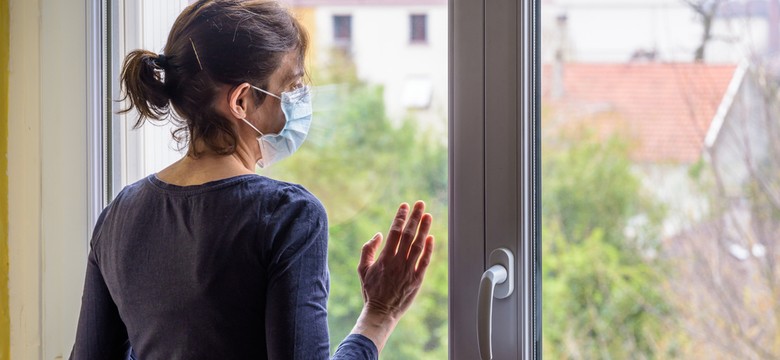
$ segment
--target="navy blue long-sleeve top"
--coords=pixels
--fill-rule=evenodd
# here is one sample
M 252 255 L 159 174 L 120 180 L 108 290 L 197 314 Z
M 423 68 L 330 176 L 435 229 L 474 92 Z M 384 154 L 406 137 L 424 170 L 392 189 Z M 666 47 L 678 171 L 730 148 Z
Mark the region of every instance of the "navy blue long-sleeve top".
M 243 175 L 193 186 L 178 186 L 165 183 L 153 175 L 124 188 L 99 217 L 92 237 L 81 309 L 72 359 L 124 359 L 129 347 L 137 359 L 328 359 L 329 351 L 326 304 L 329 290 L 327 259 L 328 230 L 326 213 L 319 200 L 302 187 L 256 175 Z M 360 335 L 350 335 L 339 346 L 332 359 L 376 359 L 378 355 L 374 343 Z

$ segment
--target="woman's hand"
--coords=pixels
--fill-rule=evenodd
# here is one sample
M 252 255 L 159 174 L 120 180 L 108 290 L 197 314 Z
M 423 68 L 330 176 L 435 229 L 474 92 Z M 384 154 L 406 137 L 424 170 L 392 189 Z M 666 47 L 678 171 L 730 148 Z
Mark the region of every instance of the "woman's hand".
M 387 243 L 377 259 L 376 255 L 382 241 L 382 234 L 378 233 L 363 246 L 358 271 L 360 277 L 365 305 L 369 312 L 396 318 L 401 316 L 410 306 L 419 290 L 426 270 L 430 262 L 433 248 L 433 236 L 428 235 L 433 220 L 430 214 L 424 214 L 425 204 L 419 200 L 415 205 L 409 218 L 409 206 L 403 203 L 399 208 L 388 234 Z
M 410 208 L 405 202 L 399 208 L 388 233 L 386 245 L 377 256 L 382 240 L 382 234 L 378 233 L 363 246 L 360 260 L 357 271 L 360 277 L 365 305 L 353 332 L 362 334 L 372 339 L 380 351 L 400 318 L 408 309 L 419 291 L 427 268 L 430 262 L 433 250 L 434 238 L 428 234 L 432 221 L 431 214 L 424 213 L 425 205 L 423 201 L 417 201 L 409 216 Z

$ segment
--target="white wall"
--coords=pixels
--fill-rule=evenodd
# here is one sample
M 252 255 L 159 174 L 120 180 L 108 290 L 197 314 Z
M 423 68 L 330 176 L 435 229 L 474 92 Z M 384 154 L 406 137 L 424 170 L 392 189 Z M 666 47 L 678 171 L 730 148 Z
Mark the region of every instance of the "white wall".
M 10 0 L 11 30 L 9 132 L 9 278 L 11 325 L 11 358 L 16 359 L 55 359 L 65 357 L 69 354 L 75 332 L 86 261 L 85 243 L 88 237 L 86 171 L 86 2 L 82 0 L 46 0 L 36 1 Z
M 318 6 L 316 12 L 316 41 L 318 54 L 326 54 L 333 45 L 333 15 L 352 15 L 352 52 L 359 77 L 372 83 L 385 85 L 385 103 L 389 116 L 396 119 L 403 117 L 408 110 L 403 104 L 404 88 L 408 81 L 421 78 L 430 80 L 433 88 L 430 109 L 414 111 L 419 120 L 438 134 L 446 136 L 446 126 L 448 87 L 448 14 L 446 5 L 426 5 L 408 6 Z M 427 44 L 410 44 L 410 14 L 427 14 Z
M 772 137 L 776 130 L 776 111 L 766 103 L 772 99 L 765 99 L 764 91 L 758 83 L 760 76 L 753 70 L 748 70 L 742 81 L 736 89 L 731 103 L 720 127 L 716 129 L 712 143 L 708 143 L 711 159 L 718 172 L 726 195 L 734 198 L 747 196 L 745 186 L 754 180 L 755 172 L 766 178 L 772 178 L 775 174 L 766 174 L 766 164 L 767 156 L 771 156 L 774 151 Z
M 669 238 L 697 223 L 709 212 L 709 204 L 706 197 L 696 185 L 695 181 L 689 175 L 689 164 L 639 164 L 633 166 L 633 170 L 642 183 L 642 190 L 663 206 L 666 212 L 662 224 L 662 237 Z

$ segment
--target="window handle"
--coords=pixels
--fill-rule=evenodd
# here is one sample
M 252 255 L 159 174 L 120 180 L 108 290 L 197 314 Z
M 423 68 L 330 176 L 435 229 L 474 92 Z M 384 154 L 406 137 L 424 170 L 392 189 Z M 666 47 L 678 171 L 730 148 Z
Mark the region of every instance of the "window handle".
M 500 248 L 495 250 L 491 253 L 489 263 L 491 267 L 483 273 L 479 286 L 478 303 L 477 326 L 479 352 L 482 360 L 489 360 L 493 358 L 492 353 L 492 320 L 493 298 L 504 299 L 512 294 L 514 285 L 514 258 L 512 252 L 505 248 Z

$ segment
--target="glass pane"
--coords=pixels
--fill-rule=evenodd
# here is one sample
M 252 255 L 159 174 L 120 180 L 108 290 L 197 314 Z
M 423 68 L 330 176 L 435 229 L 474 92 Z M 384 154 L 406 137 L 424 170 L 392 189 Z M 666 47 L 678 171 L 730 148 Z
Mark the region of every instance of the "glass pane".
M 362 300 L 356 268 L 362 245 L 378 231 L 386 234 L 397 206 L 402 202 L 425 201 L 434 218 L 432 233 L 436 238 L 436 250 L 423 287 L 415 303 L 393 333 L 382 354 L 382 359 L 447 359 L 448 324 L 447 319 L 447 230 L 448 202 L 447 179 L 447 18 L 447 3 L 443 0 L 433 0 L 412 4 L 402 0 L 376 0 L 351 6 L 342 1 L 295 1 L 288 5 L 310 34 L 310 48 L 307 54 L 307 72 L 313 87 L 314 117 L 306 142 L 292 157 L 258 172 L 262 175 L 303 185 L 321 200 L 328 212 L 330 225 L 329 264 L 331 279 L 329 322 L 333 350 L 352 328 L 362 307 Z M 125 52 L 139 47 L 161 52 L 172 22 L 189 1 L 137 0 L 140 17 L 126 14 L 126 33 L 138 33 L 138 42 L 127 41 Z M 126 176 L 126 184 L 163 168 L 180 157 L 170 144 L 170 128 L 146 126 L 140 133 L 127 131 L 125 160 L 129 165 L 135 158 L 140 169 L 134 176 Z M 409 46 L 411 14 L 422 19 L 420 34 L 426 44 Z
M 411 6 L 402 1 L 370 1 L 362 5 L 346 6 L 336 1 L 312 1 L 292 8 L 309 32 L 313 46 L 308 55 L 308 70 L 315 88 L 315 120 L 305 146 L 289 160 L 264 172 L 268 176 L 302 184 L 319 197 L 328 211 L 330 224 L 329 266 L 331 273 L 331 290 L 328 311 L 333 349 L 351 330 L 362 306 L 359 281 L 355 271 L 361 247 L 376 231 L 386 232 L 393 209 L 403 201 L 425 200 L 435 220 L 434 226 L 437 242 L 436 264 L 429 272 L 418 300 L 396 329 L 382 354 L 383 359 L 447 358 L 447 270 L 446 266 L 447 198 L 447 2 Z M 408 39 L 409 15 L 412 11 L 436 18 L 437 36 L 426 48 L 409 47 Z
M 780 164 L 777 60 L 780 43 L 780 9 L 777 1 L 713 0 L 598 1 L 594 0 L 550 0 L 542 2 L 542 60 L 543 322 L 545 358 L 638 358 L 700 358 L 749 359 L 780 358 L 780 274 L 777 268 L 780 240 Z

